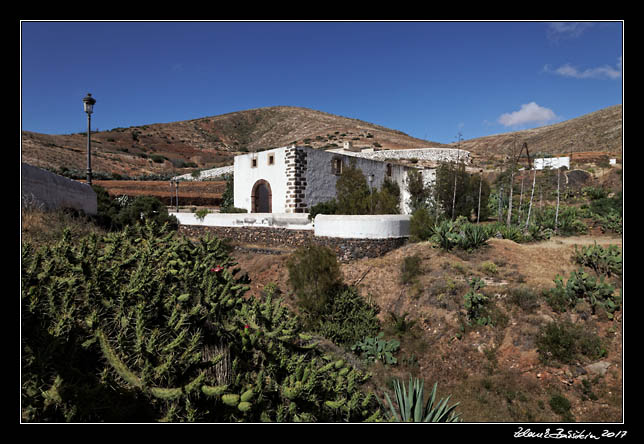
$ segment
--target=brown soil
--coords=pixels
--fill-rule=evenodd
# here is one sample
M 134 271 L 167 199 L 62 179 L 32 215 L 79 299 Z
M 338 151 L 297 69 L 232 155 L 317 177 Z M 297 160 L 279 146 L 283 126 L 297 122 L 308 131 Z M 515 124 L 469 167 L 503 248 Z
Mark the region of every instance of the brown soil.
M 439 385 L 439 396 L 452 395 L 466 421 L 481 422 L 563 421 L 562 417 L 552 412 L 548 401 L 556 394 L 562 394 L 572 403 L 571 413 L 576 421 L 620 421 L 622 416 L 622 371 L 621 311 L 612 321 L 601 315 L 588 316 L 579 310 L 562 314 L 553 312 L 541 295 L 541 290 L 554 287 L 554 276 L 560 275 L 567 279 L 571 271 L 579 268 L 570 260 L 576 245 L 600 244 L 622 246 L 622 238 L 607 236 L 558 237 L 534 244 L 518 244 L 509 240 L 489 239 L 489 246 L 474 253 L 443 252 L 426 242 L 406 245 L 379 258 L 366 258 L 341 265 L 345 283 L 358 285 L 362 295 L 380 306 L 380 318 L 386 331 L 391 312 L 417 322 L 412 330 L 401 337 L 400 364 L 394 367 L 373 366 L 373 388 L 382 388 L 395 376 L 407 379 L 410 373 Z M 610 363 L 607 373 L 599 378 L 580 371 L 581 366 L 548 367 L 540 362 L 534 339 L 545 323 L 563 319 L 582 322 L 604 340 L 608 354 L 601 360 Z M 233 255 L 252 280 L 251 295 L 258 296 L 266 284 L 274 282 L 281 291 L 288 305 L 294 306 L 289 290 L 286 263 L 290 250 L 284 249 L 281 254 L 269 255 L 237 251 Z M 482 277 L 486 283 L 483 292 L 493 300 L 498 314 L 498 326 L 461 328 L 463 317 L 462 297 L 468 290 L 467 279 L 474 276 Z M 525 311 L 509 299 L 509 290 L 518 286 L 532 287 L 539 295 L 538 306 Z M 405 257 L 416 254 L 421 257 L 421 272 L 414 283 L 401 284 L 401 265 Z M 597 400 L 589 399 L 588 386 Z M 622 283 L 615 280 L 615 284 L 619 289 Z

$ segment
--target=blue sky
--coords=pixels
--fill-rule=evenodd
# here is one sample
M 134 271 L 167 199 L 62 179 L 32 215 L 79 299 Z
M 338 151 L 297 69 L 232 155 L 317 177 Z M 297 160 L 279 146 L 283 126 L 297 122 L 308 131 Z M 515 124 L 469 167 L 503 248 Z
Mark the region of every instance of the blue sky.
M 283 105 L 304 107 L 378 124 L 424 139 L 444 143 L 455 142 L 460 132 L 465 139 L 536 127 L 563 121 L 623 102 L 623 22 L 217 22 L 104 22 L 22 21 L 21 26 L 21 129 L 51 134 L 64 134 L 86 131 L 86 117 L 82 109 L 82 99 L 89 91 L 97 100 L 91 126 L 99 130 L 193 119 L 260 107 Z

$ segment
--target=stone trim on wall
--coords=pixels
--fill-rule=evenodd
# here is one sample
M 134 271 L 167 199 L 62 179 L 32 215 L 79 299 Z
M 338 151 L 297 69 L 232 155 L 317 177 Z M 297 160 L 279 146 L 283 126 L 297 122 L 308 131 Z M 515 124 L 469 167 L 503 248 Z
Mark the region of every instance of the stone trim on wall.
M 345 262 L 366 257 L 372 258 L 379 257 L 386 253 L 402 246 L 407 242 L 407 238 L 363 239 L 351 239 L 315 236 L 312 230 L 291 230 L 283 228 L 241 227 L 188 226 L 187 226 L 180 224 L 179 233 L 191 237 L 202 237 L 208 233 L 223 239 L 229 239 L 234 243 L 250 244 L 256 246 L 297 248 L 312 243 L 327 246 L 334 251 L 339 261 Z
M 294 146 L 286 147 L 285 155 L 286 173 L 286 186 L 287 190 L 285 204 L 285 211 L 288 213 L 302 213 L 306 212 L 307 206 L 305 200 L 307 183 L 306 179 L 307 163 L 307 154 L 305 150 Z

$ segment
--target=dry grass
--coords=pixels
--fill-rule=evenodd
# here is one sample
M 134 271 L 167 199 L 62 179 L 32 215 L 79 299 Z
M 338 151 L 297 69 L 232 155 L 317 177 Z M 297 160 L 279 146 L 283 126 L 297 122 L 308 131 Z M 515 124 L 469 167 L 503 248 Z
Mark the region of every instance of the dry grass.
M 89 234 L 94 233 L 101 235 L 107 232 L 103 229 L 98 227 L 86 216 L 72 214 L 71 212 L 62 210 L 46 211 L 36 208 L 21 209 L 21 241 L 30 243 L 36 247 L 39 247 L 57 242 L 62 236 L 65 229 L 69 229 L 73 239 L 80 238 Z

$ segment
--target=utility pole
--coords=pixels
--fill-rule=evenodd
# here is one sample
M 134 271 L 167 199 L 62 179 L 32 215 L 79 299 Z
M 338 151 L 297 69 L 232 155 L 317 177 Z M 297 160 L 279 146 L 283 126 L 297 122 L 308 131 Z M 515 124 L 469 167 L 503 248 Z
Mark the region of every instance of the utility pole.
M 536 168 L 533 167 L 533 181 L 531 194 L 529 207 L 525 227 L 526 231 L 528 229 L 531 212 L 532 205 L 536 180 Z
M 481 198 L 482 178 L 483 169 L 480 169 L 479 173 L 480 173 L 479 193 L 478 197 L 478 201 L 477 220 L 477 226 L 479 223 L 480 214 Z
M 457 156 L 457 160 L 455 168 L 454 189 L 453 196 L 452 209 L 452 213 L 451 217 L 452 221 L 454 220 L 455 212 L 455 206 L 456 192 L 457 184 L 458 166 L 460 159 L 460 141 L 462 140 L 462 136 L 461 132 L 458 133 Z

